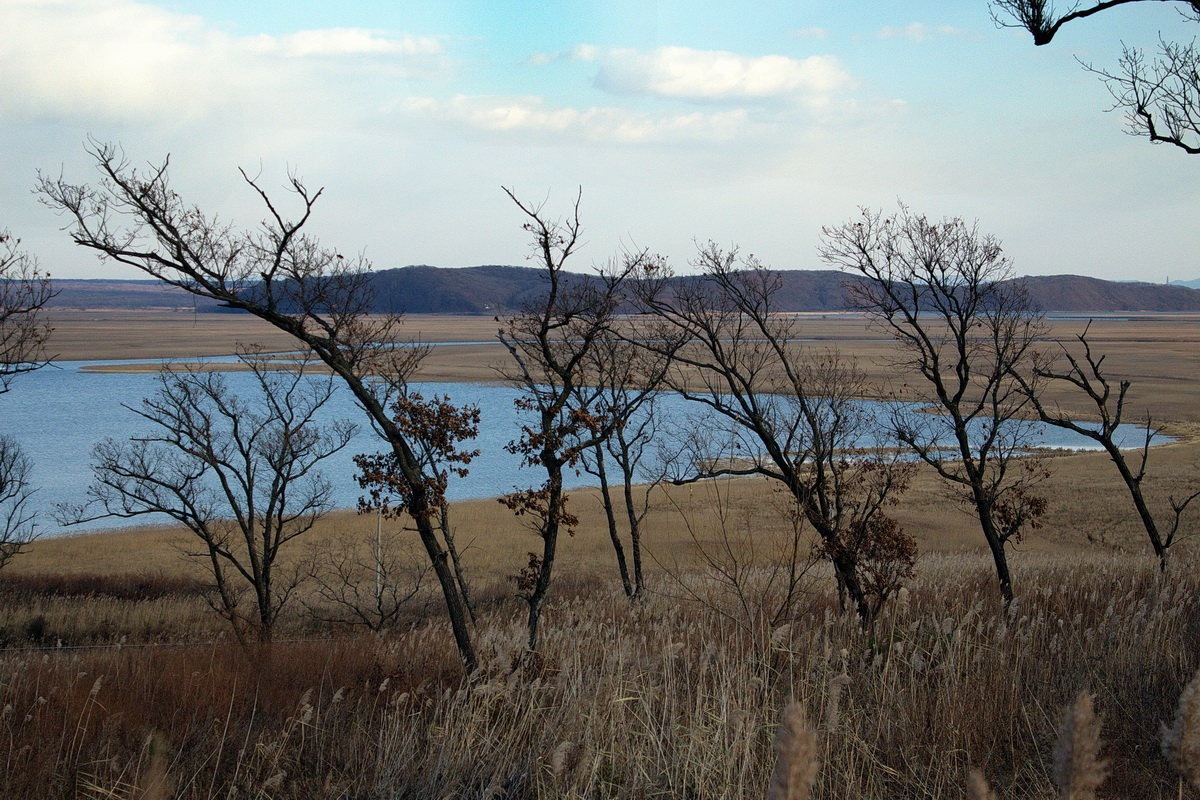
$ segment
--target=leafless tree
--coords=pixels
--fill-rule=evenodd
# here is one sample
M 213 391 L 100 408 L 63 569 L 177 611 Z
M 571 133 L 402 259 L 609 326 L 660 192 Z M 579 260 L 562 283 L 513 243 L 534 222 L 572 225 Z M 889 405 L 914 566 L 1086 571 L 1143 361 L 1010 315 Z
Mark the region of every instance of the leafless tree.
M 1106 373 L 1104 366 L 1105 356 L 1097 354 L 1088 338 L 1090 323 L 1076 337 L 1078 344 L 1074 350 L 1060 341 L 1058 350 L 1042 354 L 1030 365 L 1030 374 L 1017 376 L 1042 421 L 1091 439 L 1100 445 L 1112 461 L 1128 491 L 1144 530 L 1162 569 L 1166 568 L 1169 548 L 1174 544 L 1180 531 L 1183 516 L 1190 504 L 1200 497 L 1200 490 L 1182 496 L 1167 498 L 1170 509 L 1169 523 L 1161 527 L 1143 488 L 1152 442 L 1160 432 L 1148 413 L 1144 419 L 1145 431 L 1140 448 L 1133 454 L 1122 449 L 1118 432 L 1126 417 L 1128 392 L 1132 384 L 1130 380 L 1113 381 Z M 1068 386 L 1094 408 L 1098 421 L 1078 421 L 1042 397 L 1045 382 Z
M 884 535 L 895 538 L 895 555 L 911 565 L 916 547 L 898 525 L 887 523 L 886 509 L 905 488 L 911 470 L 884 447 L 867 446 L 872 425 L 864 406 L 857 402 L 866 391 L 860 371 L 836 353 L 818 354 L 799 346 L 796 317 L 777 313 L 773 303 L 780 284 L 777 276 L 752 259 L 710 243 L 701 248 L 697 262 L 701 275 L 673 278 L 663 262 L 649 263 L 637 280 L 639 303 L 659 324 L 639 338 L 650 350 L 670 346 L 671 367 L 664 381 L 674 391 L 730 423 L 739 441 L 735 452 L 705 452 L 702 445 L 715 437 L 694 438 L 702 446 L 688 459 L 696 472 L 689 478 L 676 478 L 676 483 L 725 475 L 764 475 L 782 483 L 821 542 L 822 554 L 832 562 L 839 586 L 866 625 L 875 611 L 861 577 L 861 558 L 874 537 Z
M 20 242 L 7 231 L 0 230 L 0 393 L 6 392 L 17 375 L 37 369 L 45 364 L 45 346 L 52 329 L 44 314 L 46 305 L 57 292 L 51 286 L 49 276 L 39 270 L 36 260 L 20 247 Z
M 45 345 L 52 328 L 44 316 L 45 306 L 55 294 L 48 276 L 39 270 L 36 260 L 20 247 L 20 242 L 7 231 L 0 231 L 0 395 L 8 391 L 15 377 L 45 365 Z M 0 435 L 0 569 L 4 566 L 36 536 L 35 516 L 28 502 L 34 491 L 30 484 L 31 464 L 14 438 Z
M 94 482 L 88 489 L 90 504 L 77 515 L 83 520 L 104 517 L 134 518 L 148 514 L 165 514 L 188 529 L 204 548 L 194 555 L 206 563 L 214 580 L 214 608 L 229 620 L 240 640 L 248 628 L 262 641 L 270 641 L 278 614 L 289 598 L 300 576 L 280 574 L 280 555 L 291 542 L 307 533 L 331 507 L 331 485 L 317 470 L 321 462 L 344 448 L 356 432 L 348 422 L 320 423 L 316 417 L 335 391 L 331 378 L 317 379 L 306 373 L 304 361 L 285 371 L 278 371 L 254 352 L 241 357 L 253 377 L 254 395 L 248 398 L 233 393 L 223 373 L 212 371 L 163 371 L 156 393 L 137 406 L 125 406 L 149 423 L 149 433 L 129 441 L 105 440 L 94 449 Z M 247 591 L 252 595 L 252 614 L 245 613 L 240 597 Z
M 16 441 L 11 436 L 0 436 L 0 569 L 7 565 L 36 536 L 35 515 L 28 503 L 34 492 L 30 484 L 31 463 Z
M 1152 142 L 1169 144 L 1191 155 L 1200 154 L 1200 52 L 1194 42 L 1182 43 L 1160 39 L 1157 55 L 1149 59 L 1141 48 L 1124 46 L 1116 70 L 1111 70 L 1086 64 L 1085 68 L 1097 75 L 1104 81 L 1114 101 L 1113 109 L 1125 113 L 1126 131 L 1132 135 L 1147 138 Z
M 528 650 L 536 651 L 541 608 L 550 586 L 560 534 L 573 532 L 578 520 L 568 509 L 563 483 L 566 471 L 578 467 L 582 454 L 605 440 L 620 422 L 601 406 L 602 390 L 586 383 L 586 367 L 601 337 L 611 330 L 623 278 L 640 257 L 633 256 L 613 274 L 590 279 L 568 274 L 564 267 L 580 245 L 579 196 L 569 217 L 558 220 L 547 215 L 542 207 L 524 204 L 509 189 L 504 189 L 526 218 L 524 228 L 532 235 L 533 258 L 543 272 L 545 283 L 542 294 L 522 311 L 503 320 L 497 336 L 511 358 L 511 365 L 501 369 L 506 379 L 521 391 L 515 405 L 525 418 L 520 435 L 506 449 L 545 474 L 545 480 L 536 487 L 520 489 L 501 498 L 501 502 L 525 520 L 541 541 L 541 553 L 530 553 L 529 565 L 517 576 L 518 594 L 528 605 Z
M 74 242 L 118 263 L 134 266 L 163 282 L 251 314 L 292 335 L 325 364 L 346 385 L 387 447 L 394 453 L 400 474 L 411 489 L 407 506 L 441 589 L 457 647 L 468 673 L 477 666 L 467 612 L 447 549 L 436 524 L 437 505 L 429 495 L 429 479 L 411 442 L 388 412 L 388 401 L 405 387 L 427 350 L 396 345 L 403 340 L 400 315 L 371 315 L 370 264 L 362 257 L 350 258 L 324 247 L 304 230 L 323 191 L 310 189 L 298 176 L 290 176 L 288 192 L 300 208 L 296 217 L 285 216 L 257 178 L 241 172 L 244 182 L 262 201 L 268 215 L 257 230 L 240 230 L 183 201 L 170 184 L 167 160 L 139 171 L 112 144 L 90 144 L 100 177 L 95 184 L 74 184 L 64 179 L 41 175 L 38 188 L 45 203 L 65 216 Z
M 1125 44 L 1115 69 L 1083 65 L 1103 80 L 1114 100 L 1113 110 L 1121 110 L 1126 117 L 1127 131 L 1133 135 L 1148 138 L 1151 142 L 1171 144 L 1189 154 L 1200 154 L 1200 53 L 1194 43 L 1173 42 L 1160 37 L 1157 54 L 1149 58 L 1141 48 Z M 1200 3 L 1195 0 L 1109 0 L 1083 5 L 1074 3 L 1060 11 L 1051 0 L 992 0 L 993 18 L 1003 26 L 1024 28 L 1030 32 L 1036 45 L 1049 44 L 1064 24 L 1122 5 L 1135 2 L 1172 2 L 1186 19 L 1200 22 Z
M 1101 0 L 1082 5 L 1073 1 L 1060 10 L 1053 0 L 990 0 L 993 16 L 997 23 L 1005 27 L 1018 27 L 1027 30 L 1032 36 L 1036 46 L 1049 44 L 1064 24 L 1085 18 L 1118 6 L 1139 2 L 1168 2 L 1200 12 L 1200 3 L 1195 0 Z
M 327 542 L 315 548 L 308 562 L 307 578 L 314 585 L 315 599 L 302 601 L 314 619 L 329 623 L 361 626 L 378 633 L 395 626 L 407 606 L 420 592 L 429 569 L 428 561 L 405 545 L 402 533 L 394 530 L 385 533 L 380 525 L 372 542 Z M 377 522 L 383 523 L 381 513 Z
M 670 362 L 668 357 L 647 349 L 612 330 L 599 335 L 585 366 L 586 385 L 578 388 L 578 402 L 592 404 L 599 416 L 613 421 L 611 434 L 581 454 L 582 468 L 597 478 L 608 530 L 624 591 L 630 600 L 639 600 L 645 589 L 642 538 L 642 525 L 650 509 L 650 498 L 665 476 L 661 469 L 649 474 L 644 471 L 653 457 L 662 423 L 659 410 L 659 393 Z M 610 460 L 617 473 L 623 521 L 618 520 L 617 504 L 614 500 L 614 481 L 610 473 Z M 622 532 L 622 526 L 628 531 L 628 554 Z
M 821 258 L 855 275 L 848 287 L 854 306 L 895 339 L 902 353 L 895 364 L 898 374 L 917 382 L 899 387 L 900 395 L 916 402 L 900 406 L 890 424 L 900 441 L 955 488 L 977 518 L 994 560 L 1000 591 L 1007 606 L 1014 597 L 1005 546 L 1037 523 L 1046 503 L 1032 489 L 1046 474 L 1037 459 L 1025 457 L 1033 440 L 1032 423 L 1024 417 L 1030 401 L 1013 374 L 1028 365 L 1045 322 L 1017 281 L 998 241 L 957 217 L 935 223 L 903 206 L 892 217 L 865 208 L 856 220 L 822 230 Z
M 698 565 L 680 562 L 678 558 L 657 561 L 676 588 L 679 598 L 699 604 L 709 613 L 726 618 L 750 634 L 773 630 L 795 618 L 797 603 L 815 587 L 814 566 L 826 559 L 822 552 L 808 543 L 806 517 L 793 496 L 782 487 L 765 498 L 760 491 L 744 497 L 736 490 L 732 474 L 689 484 L 699 488 L 701 504 L 680 499 L 674 491 L 666 493 L 667 501 L 677 514 L 689 539 Z M 709 438 L 725 439 L 726 449 L 735 446 L 739 437 L 736 431 L 707 430 Z

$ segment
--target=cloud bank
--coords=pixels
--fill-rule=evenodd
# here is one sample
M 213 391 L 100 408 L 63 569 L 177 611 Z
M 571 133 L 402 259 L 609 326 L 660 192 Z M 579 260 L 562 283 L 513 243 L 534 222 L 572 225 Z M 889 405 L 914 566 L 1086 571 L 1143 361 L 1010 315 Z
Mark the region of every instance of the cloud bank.
M 537 139 L 555 135 L 564 135 L 577 140 L 625 143 L 643 143 L 686 140 L 703 141 L 729 141 L 744 127 L 748 115 L 743 109 L 712 113 L 693 112 L 684 114 L 644 112 L 614 107 L 596 107 L 576 108 L 554 105 L 537 96 L 500 97 L 459 95 L 445 100 L 425 97 L 407 98 L 402 105 L 402 112 L 443 122 L 459 123 L 478 130 L 516 134 Z
M 853 87 L 854 82 L 834 56 L 816 55 L 800 59 L 779 55 L 747 56 L 721 50 L 699 50 L 685 47 L 669 46 L 647 51 L 624 48 L 601 48 L 581 44 L 569 56 L 578 61 L 594 62 L 600 66 L 595 80 L 598 87 L 613 94 L 642 95 L 697 101 L 745 100 L 787 97 L 798 97 L 812 101 L 822 102 Z
M 271 118 L 298 98 L 323 100 L 337 93 L 326 74 L 330 60 L 369 61 L 389 68 L 393 77 L 417 77 L 437 71 L 444 53 L 438 38 L 352 28 L 299 31 L 283 35 L 236 36 L 206 24 L 202 18 L 131 0 L 6 0 L 0 6 L 0 113 L 7 116 L 143 122 L 181 122 L 225 112 Z M 320 103 L 304 102 L 304 108 L 311 113 Z

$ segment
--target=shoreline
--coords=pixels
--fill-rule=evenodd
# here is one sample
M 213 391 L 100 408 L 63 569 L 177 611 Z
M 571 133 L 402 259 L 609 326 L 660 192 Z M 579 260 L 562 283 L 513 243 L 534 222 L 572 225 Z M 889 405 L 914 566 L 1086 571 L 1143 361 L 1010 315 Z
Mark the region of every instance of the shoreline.
M 161 311 L 72 311 L 56 309 L 48 315 L 55 330 L 51 339 L 51 352 L 58 360 L 83 361 L 123 360 L 127 365 L 94 370 L 98 372 L 157 371 L 161 358 L 182 361 L 232 355 L 240 343 L 257 343 L 270 352 L 294 352 L 295 340 L 252 316 Z M 1129 377 L 1134 381 L 1129 401 L 1131 412 L 1149 405 L 1155 416 L 1177 428 L 1200 424 L 1200 408 L 1195 401 L 1195 375 L 1200 373 L 1200 314 L 1124 313 L 1118 317 L 1067 312 L 1049 319 L 1051 337 L 1070 342 L 1091 321 L 1090 336 L 1094 346 L 1106 354 L 1105 368 L 1114 378 Z M 409 315 L 405 327 L 413 339 L 435 345 L 414 378 L 419 381 L 503 384 L 495 368 L 506 360 L 502 346 L 493 341 L 497 325 L 494 318 L 481 315 Z M 804 334 L 818 348 L 833 349 L 857 359 L 870 382 L 879 387 L 896 378 L 897 351 L 889 338 L 879 336 L 860 315 L 835 315 L 821 312 L 798 312 Z M 1085 420 L 1095 410 L 1062 392 L 1050 399 L 1062 402 L 1063 410 Z

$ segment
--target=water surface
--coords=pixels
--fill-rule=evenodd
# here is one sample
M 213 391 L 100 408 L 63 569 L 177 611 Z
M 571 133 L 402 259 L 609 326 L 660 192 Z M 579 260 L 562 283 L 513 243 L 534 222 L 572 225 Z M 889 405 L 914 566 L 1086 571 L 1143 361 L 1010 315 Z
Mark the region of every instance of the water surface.
M 156 373 L 83 372 L 89 366 L 150 363 L 145 359 L 125 360 L 63 362 L 20 377 L 9 393 L 0 396 L 0 432 L 16 437 L 33 463 L 33 484 L 39 488 L 34 503 L 39 512 L 42 535 L 48 535 L 169 521 L 164 517 L 142 516 L 132 520 L 109 518 L 63 529 L 50 518 L 55 505 L 83 503 L 91 477 L 91 452 L 97 443 L 109 437 L 124 439 L 149 433 L 154 427 L 121 404 L 136 405 L 159 387 Z M 471 464 L 469 477 L 452 481 L 449 492 L 450 499 L 490 498 L 540 481 L 536 471 L 520 466 L 517 457 L 503 450 L 505 444 L 519 435 L 519 419 L 512 403 L 519 393 L 511 387 L 468 383 L 413 384 L 424 396 L 447 395 L 457 404 L 477 404 L 481 410 L 480 437 L 470 446 L 479 448 L 482 454 Z M 326 420 L 344 418 L 360 424 L 360 432 L 347 448 L 325 462 L 324 471 L 334 485 L 334 501 L 338 507 L 354 507 L 361 492 L 354 479 L 353 454 L 382 450 L 349 392 L 339 387 L 322 414 Z M 683 430 L 709 429 L 713 424 L 695 404 L 666 395 L 660 402 L 664 415 Z M 1057 428 L 1038 426 L 1037 441 L 1040 446 L 1079 449 L 1097 449 L 1092 441 Z M 223 372 L 230 389 L 237 393 L 252 393 L 255 378 L 247 372 Z M 1143 432 L 1133 425 L 1121 432 L 1129 446 L 1139 446 Z M 570 474 L 567 482 L 573 487 L 595 484 L 590 474 Z M 881 410 L 885 404 L 868 402 Z M 228 362 L 231 358 L 206 361 Z

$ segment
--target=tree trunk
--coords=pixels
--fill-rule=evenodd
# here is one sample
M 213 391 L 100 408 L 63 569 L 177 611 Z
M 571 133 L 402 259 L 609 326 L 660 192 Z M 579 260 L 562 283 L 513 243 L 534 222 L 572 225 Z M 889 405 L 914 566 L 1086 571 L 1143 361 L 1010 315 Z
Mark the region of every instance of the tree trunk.
M 993 535 L 989 535 L 987 539 L 994 561 L 1000 591 L 1006 613 L 1013 601 L 1014 596 L 1004 543 L 1000 541 Z
M 448 561 L 448 554 L 439 541 L 427 508 L 423 499 L 413 505 L 413 514 L 419 536 L 428 555 L 433 569 L 441 587 L 456 644 L 466 671 L 469 675 L 477 670 L 478 664 L 471 637 L 463 600 Z
M 528 630 L 528 654 L 536 652 L 539 635 L 540 612 L 549 587 L 555 559 L 557 542 L 565 500 L 563 495 L 562 466 L 553 457 L 547 457 L 542 460 L 546 466 L 548 474 L 548 483 L 547 512 L 542 531 L 543 551 L 535 584 L 527 599 L 529 610 L 527 622 Z
M 623 545 L 620 538 L 607 472 L 602 445 L 597 445 L 594 449 L 596 461 L 596 474 L 600 482 L 601 495 L 609 533 L 616 558 L 623 588 L 628 598 L 633 599 L 636 595 L 635 589 L 630 579 L 627 561 Z
M 630 547 L 633 563 L 633 593 L 629 599 L 634 600 L 642 597 L 645 587 L 642 558 L 640 522 L 633 494 L 634 476 L 627 463 L 622 465 L 624 499 L 630 531 Z
M 1103 443 L 1119 473 L 1126 485 L 1155 554 L 1159 561 L 1160 571 L 1166 571 L 1168 545 L 1164 544 L 1158 531 L 1156 522 L 1145 500 L 1141 487 L 1140 481 L 1130 470 L 1124 456 L 1110 439 Z
M 992 555 L 996 571 L 999 588 L 1006 614 L 1015 598 L 1005 550 L 1005 542 L 996 531 L 992 513 L 992 505 L 983 495 L 983 490 L 972 486 L 975 497 L 975 504 L 982 530 Z
M 992 554 L 1000 591 L 1006 615 L 1015 596 L 1014 595 L 1005 548 L 1005 541 L 996 530 L 992 497 L 985 488 L 984 470 L 974 459 L 965 422 L 961 418 L 961 414 L 954 407 L 955 434 L 975 509 L 981 526 L 981 530 Z M 949 407 L 943 402 L 943 407 Z
M 475 606 L 470 593 L 469 584 L 465 574 L 449 523 L 449 505 L 444 503 L 441 508 L 440 519 L 440 525 L 460 594 L 472 624 L 477 624 L 477 618 Z
M 867 602 L 861 585 L 857 576 L 857 562 L 852 558 L 844 554 L 840 554 L 830 558 L 839 587 L 839 595 L 840 599 L 843 591 L 848 596 L 863 627 L 869 626 L 872 620 L 871 607 Z M 845 611 L 844 602 L 841 602 L 842 610 Z
M 255 586 L 256 598 L 258 609 L 259 622 L 258 629 L 258 638 L 261 643 L 269 643 L 272 638 L 275 619 L 269 592 L 269 585 L 261 587 Z

